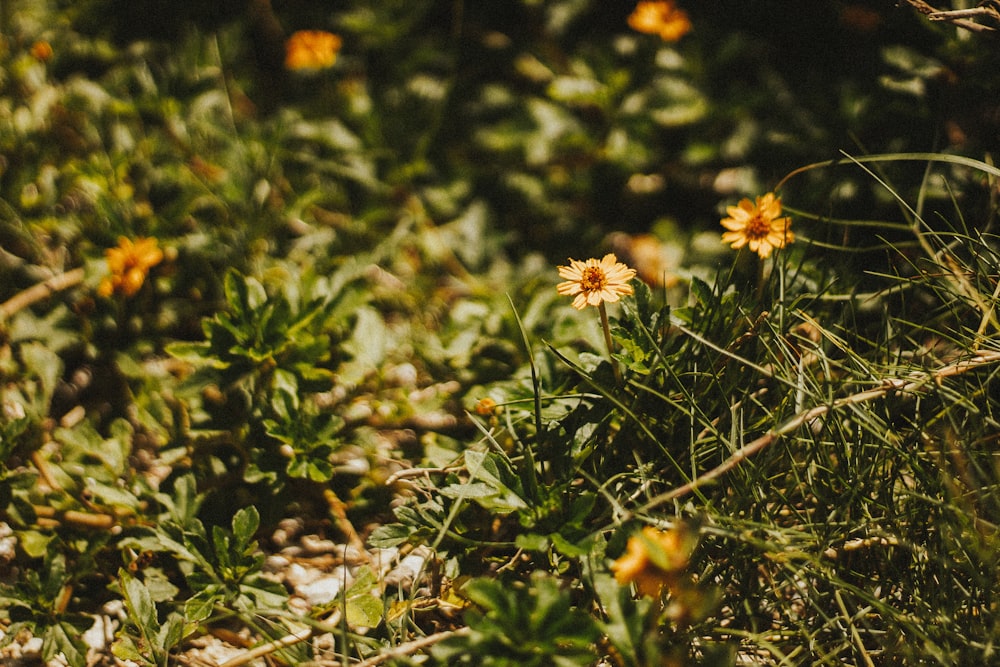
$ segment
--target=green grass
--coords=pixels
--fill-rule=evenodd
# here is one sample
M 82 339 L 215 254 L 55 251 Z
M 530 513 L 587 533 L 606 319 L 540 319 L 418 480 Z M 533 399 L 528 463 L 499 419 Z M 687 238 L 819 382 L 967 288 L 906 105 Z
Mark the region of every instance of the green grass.
M 83 634 L 97 616 L 110 618 L 114 639 L 96 650 L 103 662 L 163 667 L 199 658 L 198 643 L 247 641 L 220 665 L 285 665 L 988 665 L 996 656 L 1000 497 L 998 176 L 988 148 L 996 117 L 995 57 L 980 40 L 901 8 L 878 10 L 872 33 L 832 2 L 794 11 L 766 2 L 725 17 L 709 6 L 687 6 L 695 29 L 676 45 L 627 28 L 628 7 L 578 1 L 487 3 L 388 2 L 205 11 L 185 2 L 141 29 L 115 1 L 0 5 L 0 626 L 5 660 L 34 636 L 42 659 L 88 664 Z M 603 257 L 610 247 L 652 279 L 615 304 L 578 311 L 554 289 L 567 258 Z M 797 240 L 765 260 L 720 242 L 725 207 L 778 189 Z M 336 31 L 344 42 L 333 69 L 288 73 L 261 51 L 299 28 Z M 154 238 L 163 253 L 134 292 L 102 289 L 118 239 Z M 639 544 L 661 593 L 647 596 L 619 576 Z M 330 599 L 309 598 L 302 571 L 339 587 Z

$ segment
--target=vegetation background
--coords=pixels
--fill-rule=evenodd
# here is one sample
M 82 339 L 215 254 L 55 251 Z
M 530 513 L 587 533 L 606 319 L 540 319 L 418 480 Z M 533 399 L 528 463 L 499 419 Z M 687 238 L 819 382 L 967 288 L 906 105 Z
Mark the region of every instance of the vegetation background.
M 7 664 L 130 665 L 360 665 L 989 664 L 997 659 L 1000 462 L 997 458 L 1000 265 L 996 233 L 1000 85 L 996 3 L 708 1 L 658 4 L 687 13 L 687 28 L 665 13 L 663 34 L 635 29 L 636 3 L 585 0 L 319 1 L 4 0 L 0 5 L 0 624 Z M 726 208 L 770 192 L 779 193 L 796 239 L 766 260 L 720 242 Z M 611 252 L 639 273 L 632 293 L 599 314 L 556 293 L 557 266 Z

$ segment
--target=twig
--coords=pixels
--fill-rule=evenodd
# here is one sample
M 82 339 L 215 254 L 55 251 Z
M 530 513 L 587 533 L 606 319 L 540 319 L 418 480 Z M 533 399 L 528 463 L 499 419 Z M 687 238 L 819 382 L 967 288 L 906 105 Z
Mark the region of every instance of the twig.
M 463 635 L 469 632 L 469 627 L 464 627 L 451 631 L 445 631 L 422 637 L 399 645 L 394 648 L 356 664 L 354 667 L 373 667 L 393 658 L 409 655 L 450 637 Z
M 333 518 L 337 526 L 346 537 L 350 546 L 356 549 L 362 556 L 366 555 L 364 544 L 347 515 L 347 506 L 337 495 L 332 489 L 325 489 L 323 494 L 330 511 L 331 518 Z
M 51 491 L 56 492 L 63 491 L 62 487 L 54 477 L 51 472 L 46 461 L 42 457 L 39 451 L 37 449 L 31 453 L 30 457 L 37 470 L 42 481 L 48 486 Z
M 964 17 L 985 17 L 1000 24 L 1000 10 L 994 9 L 991 3 L 972 9 L 944 11 L 939 10 L 922 0 L 906 0 L 908 4 L 932 21 L 944 21 L 975 33 L 995 35 L 999 32 L 997 28 L 970 20 Z
M 797 429 L 804 424 L 844 406 L 862 403 L 881 398 L 892 392 L 911 393 L 918 391 L 929 383 L 938 383 L 946 378 L 956 376 L 985 365 L 1000 362 L 1000 351 L 990 351 L 978 352 L 974 357 L 940 367 L 929 375 L 912 376 L 908 378 L 887 378 L 879 387 L 854 394 L 834 401 L 827 405 L 816 406 L 800 412 L 779 426 L 744 446 L 735 452 L 721 464 L 682 486 L 654 497 L 637 511 L 644 512 L 688 494 L 723 475 L 776 441 L 782 436 Z
M 218 667 L 239 667 L 259 658 L 309 639 L 315 631 L 315 627 L 305 627 L 288 635 L 246 651 L 218 665 Z M 338 609 L 326 623 L 336 625 L 339 621 L 340 613 Z
M 413 477 L 427 477 L 431 474 L 445 474 L 461 470 L 463 466 L 452 466 L 450 467 L 431 467 L 423 468 L 423 467 L 403 469 L 397 471 L 388 477 L 383 484 L 390 486 L 401 480 Z
M 33 505 L 38 524 L 45 527 L 55 527 L 66 524 L 81 528 L 104 530 L 111 530 L 116 528 L 117 518 L 111 514 L 82 512 L 74 510 L 59 511 L 47 506 Z
M 70 271 L 56 275 L 40 283 L 34 285 L 24 290 L 0 305 L 0 324 L 19 311 L 47 297 L 56 292 L 70 288 L 82 282 L 85 275 L 83 266 Z

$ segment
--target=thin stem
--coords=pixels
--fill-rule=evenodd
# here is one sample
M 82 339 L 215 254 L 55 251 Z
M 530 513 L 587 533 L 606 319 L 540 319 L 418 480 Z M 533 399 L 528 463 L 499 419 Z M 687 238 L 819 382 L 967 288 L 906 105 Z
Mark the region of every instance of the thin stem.
M 357 663 L 355 667 L 373 667 L 391 659 L 411 655 L 434 644 L 451 637 L 466 635 L 470 632 L 469 628 L 465 627 L 450 631 L 443 631 L 400 644 L 373 657 Z
M 882 398 L 891 393 L 914 393 L 920 391 L 926 386 L 940 383 L 946 378 L 953 377 L 986 365 L 1000 362 L 1000 351 L 982 351 L 972 357 L 943 366 L 928 375 L 914 375 L 904 378 L 885 378 L 880 386 L 801 411 L 780 425 L 739 449 L 719 465 L 686 484 L 654 497 L 637 511 L 645 512 L 686 495 L 722 476 L 765 448 L 776 442 L 783 436 L 810 422 L 846 405 L 855 405 Z M 631 518 L 632 512 L 626 518 Z
M 608 350 L 610 360 L 617 384 L 622 386 L 623 380 L 618 362 L 614 357 L 614 351 L 613 344 L 610 332 L 609 322 L 606 310 L 605 304 L 602 300 L 599 305 L 599 309 L 601 320 L 602 328 L 606 345 Z
M 756 269 L 756 289 L 755 293 L 757 302 L 760 303 L 765 287 L 765 260 L 759 257 L 755 257 Z
M 19 311 L 36 303 L 56 292 L 65 290 L 81 283 L 85 277 L 84 269 L 80 267 L 52 277 L 28 288 L 0 304 L 0 324 L 8 319 Z

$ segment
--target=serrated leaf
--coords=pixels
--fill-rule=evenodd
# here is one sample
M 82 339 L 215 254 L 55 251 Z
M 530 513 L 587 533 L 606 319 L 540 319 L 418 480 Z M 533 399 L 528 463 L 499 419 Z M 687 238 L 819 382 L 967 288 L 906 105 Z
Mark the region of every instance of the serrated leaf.
M 112 643 L 111 648 L 112 655 L 122 661 L 130 661 L 141 664 L 150 664 L 139 651 L 133 639 L 126 636 L 120 636 Z
M 46 661 L 51 660 L 61 653 L 69 667 L 86 667 L 86 646 L 80 638 L 80 629 L 66 622 L 59 622 L 48 627 L 44 633 L 42 649 L 42 656 Z
M 640 321 L 646 322 L 651 315 L 652 311 L 651 305 L 652 293 L 648 285 L 641 280 L 633 281 L 634 296 Z
M 193 474 L 187 474 L 174 481 L 173 494 L 160 493 L 156 494 L 156 500 L 162 504 L 168 510 L 171 517 L 178 525 L 186 528 L 195 521 L 203 498 L 197 491 L 197 483 Z
M 184 605 L 184 615 L 190 622 L 199 622 L 208 618 L 212 615 L 215 606 L 220 600 L 214 588 L 205 589 L 187 600 Z
M 177 599 L 179 592 L 179 588 L 173 584 L 161 569 L 151 567 L 143 570 L 143 581 L 148 592 L 154 603 L 158 602 L 171 601 Z
M 703 280 L 696 276 L 692 276 L 690 282 L 690 289 L 695 302 L 701 305 L 706 305 L 712 303 L 712 288 Z
M 396 523 L 377 527 L 369 537 L 368 542 L 372 547 L 383 549 L 393 547 L 406 542 L 412 536 L 412 529 L 402 524 Z
M 165 649 L 176 647 L 187 633 L 185 620 L 180 614 L 172 613 L 167 618 L 161 628 L 157 638 L 159 646 Z
M 123 590 L 126 605 L 130 611 L 134 620 L 139 627 L 144 637 L 153 637 L 159 633 L 160 627 L 157 617 L 155 605 L 149 592 L 144 583 L 123 572 L 121 576 L 124 582 Z
M 249 577 L 239 588 L 244 600 L 249 600 L 252 604 L 248 606 L 246 610 L 256 612 L 261 610 L 282 608 L 288 602 L 288 594 L 284 587 L 279 583 L 261 575 Z

